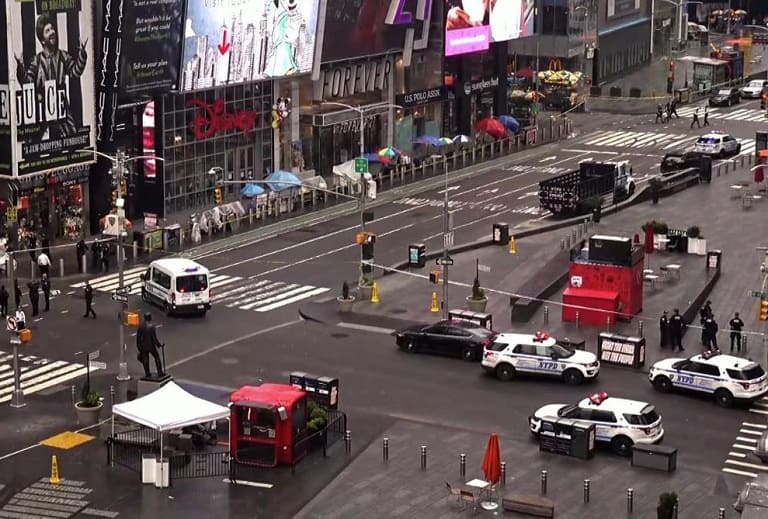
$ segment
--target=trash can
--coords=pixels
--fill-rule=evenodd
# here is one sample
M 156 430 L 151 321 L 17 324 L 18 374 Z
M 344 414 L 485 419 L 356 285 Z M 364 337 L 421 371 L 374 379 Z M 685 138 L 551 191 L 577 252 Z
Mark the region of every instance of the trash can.
M 305 380 L 308 373 L 302 372 L 291 372 L 289 375 L 289 384 L 298 389 L 305 390 Z
M 448 312 L 448 316 L 451 320 L 455 319 L 469 321 L 491 330 L 494 328 L 492 326 L 493 322 L 492 314 L 476 312 L 465 310 L 455 309 Z
M 572 351 L 577 350 L 586 351 L 585 339 L 581 339 L 564 337 L 556 340 L 557 344 L 568 349 Z
M 572 439 L 571 444 L 571 456 L 581 459 L 590 459 L 594 456 L 595 442 L 595 424 L 583 424 L 575 421 L 571 430 Z
M 153 453 L 142 453 L 142 484 L 155 484 L 156 468 L 156 455 Z
M 710 183 L 712 178 L 712 157 L 702 155 L 699 159 L 699 176 L 701 180 L 707 183 Z
M 492 239 L 492 243 L 499 245 L 506 246 L 509 242 L 510 238 L 509 227 L 509 223 L 494 223 L 492 228 L 493 230 Z
M 339 382 L 338 378 L 334 378 L 325 376 L 317 377 L 317 391 L 315 399 L 318 404 L 330 409 L 336 409 L 338 405 L 338 394 Z
M 706 262 L 707 269 L 721 270 L 722 262 L 722 250 L 711 250 L 707 252 L 707 264 Z
M 408 248 L 408 263 L 409 267 L 420 268 L 425 267 L 426 257 L 426 248 L 424 244 L 411 244 Z
M 634 467 L 640 467 L 669 472 L 674 472 L 676 468 L 676 461 L 677 449 L 672 447 L 659 445 L 646 445 L 634 444 L 632 450 L 632 456 L 631 465 Z

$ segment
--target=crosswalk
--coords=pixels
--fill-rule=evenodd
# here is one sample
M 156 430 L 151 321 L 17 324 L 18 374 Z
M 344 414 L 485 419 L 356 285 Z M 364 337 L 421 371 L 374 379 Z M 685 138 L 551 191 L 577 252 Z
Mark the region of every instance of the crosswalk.
M 673 150 L 684 149 L 692 146 L 699 136 L 686 133 L 672 133 L 649 131 L 634 131 L 601 130 L 590 133 L 581 138 L 580 144 L 597 147 L 609 147 L 643 149 L 653 148 L 661 154 Z M 739 155 L 747 155 L 755 152 L 755 139 L 738 139 L 741 144 L 741 151 Z
M 79 363 L 53 360 L 32 355 L 24 355 L 19 358 L 21 387 L 25 395 L 32 394 L 86 375 L 87 369 L 85 365 Z M 0 404 L 11 400 L 14 387 L 13 354 L 8 352 L 0 351 Z M 91 365 L 91 372 L 101 369 Z
M 210 277 L 210 283 L 212 294 L 212 305 L 249 311 L 266 312 L 307 299 L 318 296 L 330 290 L 329 288 L 263 279 L 251 279 L 212 273 Z M 140 266 L 124 271 L 124 285 L 130 287 L 128 292 L 133 295 L 141 295 L 141 284 L 140 275 L 146 271 L 147 266 Z M 107 275 L 90 280 L 91 285 L 95 291 L 110 293 L 119 287 L 118 273 Z M 83 282 L 70 285 L 71 288 L 80 289 L 86 284 Z
M 749 412 L 754 413 L 760 415 L 768 415 L 768 397 L 762 397 L 752 402 Z
M 732 108 L 726 109 L 712 106 L 709 110 L 709 118 L 713 120 L 748 121 L 746 122 L 768 122 L 768 117 L 766 117 L 766 110 L 762 110 L 755 108 Z M 682 118 L 691 118 L 697 107 L 694 105 L 678 108 L 678 115 Z M 699 107 L 700 118 L 703 118 L 703 108 Z
M 742 422 L 740 426 L 737 434 L 735 443 L 732 445 L 721 471 L 725 473 L 750 478 L 756 478 L 758 474 L 768 472 L 768 465 L 763 463 L 754 454 L 758 440 L 768 429 L 768 425 L 753 422 Z

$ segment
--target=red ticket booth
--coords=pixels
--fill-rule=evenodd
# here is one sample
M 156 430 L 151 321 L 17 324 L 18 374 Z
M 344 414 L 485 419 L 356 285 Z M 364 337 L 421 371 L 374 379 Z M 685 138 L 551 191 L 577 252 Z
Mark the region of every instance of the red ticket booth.
M 307 423 L 307 393 L 289 384 L 266 383 L 259 386 L 243 386 L 230 396 L 230 454 L 235 461 L 245 464 L 267 467 L 295 464 L 307 453 L 305 448 L 296 453 L 294 445 L 301 433 L 305 431 Z

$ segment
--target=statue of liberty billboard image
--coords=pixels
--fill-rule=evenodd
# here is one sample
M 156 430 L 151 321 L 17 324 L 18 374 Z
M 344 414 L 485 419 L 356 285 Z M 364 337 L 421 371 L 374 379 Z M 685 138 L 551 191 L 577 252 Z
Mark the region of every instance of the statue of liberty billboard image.
M 272 35 L 271 39 L 272 43 L 264 74 L 271 77 L 293 74 L 300 72 L 300 68 L 296 58 L 301 54 L 302 47 L 306 47 L 306 24 L 302 15 L 297 6 L 298 0 L 274 0 L 275 10 L 273 14 Z

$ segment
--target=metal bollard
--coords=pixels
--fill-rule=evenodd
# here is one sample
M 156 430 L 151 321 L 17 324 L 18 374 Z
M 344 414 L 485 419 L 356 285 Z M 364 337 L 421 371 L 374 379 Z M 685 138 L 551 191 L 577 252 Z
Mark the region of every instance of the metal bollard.
M 111 405 L 114 406 L 115 404 L 115 389 L 114 385 L 110 385 L 110 397 Z
M 575 320 L 576 328 L 579 328 L 580 326 L 580 312 L 577 311 L 575 315 Z
M 565 250 L 565 240 L 563 237 L 560 242 L 560 248 L 561 250 Z
M 351 431 L 346 429 L 344 437 L 345 445 L 345 451 L 347 455 L 351 454 Z
M 422 470 L 426 470 L 427 466 L 427 446 L 423 445 L 420 447 L 421 459 L 421 468 Z
M 30 260 L 30 267 L 31 277 L 33 280 L 36 279 L 36 273 L 35 269 L 36 267 L 36 263 L 34 260 Z
M 741 339 L 741 350 L 745 355 L 748 351 L 748 337 L 747 335 L 743 335 Z
M 138 241 L 136 240 L 134 240 L 132 244 L 132 259 L 135 261 L 138 255 Z
M 383 461 L 387 462 L 389 457 L 389 438 L 384 438 L 382 447 L 383 451 Z
M 576 229 L 572 229 L 571 232 L 571 239 L 574 244 L 576 243 L 577 239 Z
M 543 470 L 542 469 L 540 478 L 541 480 L 541 495 L 546 495 L 547 493 L 547 479 L 548 475 L 547 470 Z
M 612 322 L 610 315 L 608 315 L 606 321 L 606 331 L 610 332 L 611 328 Z
M 569 249 L 571 248 L 571 238 L 572 237 L 568 236 L 566 238 L 566 248 Z
M 627 513 L 632 513 L 633 511 L 633 490 L 632 488 L 628 488 L 626 493 L 627 499 Z
M 589 479 L 585 479 L 583 483 L 583 501 L 585 504 L 590 502 L 590 481 Z
M 544 310 L 543 319 L 544 324 L 548 324 L 549 320 L 549 310 L 548 306 L 544 306 Z
M 86 273 L 87 269 L 87 261 L 86 254 L 83 254 L 81 260 L 81 269 L 82 273 Z
M 500 475 L 500 480 L 501 486 L 505 486 L 506 484 L 506 462 L 502 461 L 500 467 L 501 468 Z
M 249 225 L 253 225 L 253 207 L 249 208 Z M 313 203 L 315 199 L 313 196 Z
M 678 519 L 678 502 L 676 499 L 676 501 L 673 505 L 673 519 Z
M 725 509 L 721 507 L 718 512 L 718 519 L 725 519 Z
M 644 336 L 644 324 L 642 320 L 639 320 L 638 323 L 638 336 L 641 338 L 645 337 Z
M 64 277 L 64 259 L 60 257 L 59 262 L 60 277 Z
M 460 453 L 460 477 L 465 477 L 466 471 L 466 454 L 462 453 L 461 455 Z
M 77 401 L 77 397 L 76 396 L 77 390 L 75 385 L 72 385 L 71 388 L 71 393 L 72 403 L 74 406 Z
M 577 237 L 577 238 L 581 238 L 583 231 L 582 227 L 581 225 L 577 225 L 576 229 L 575 229 Z

